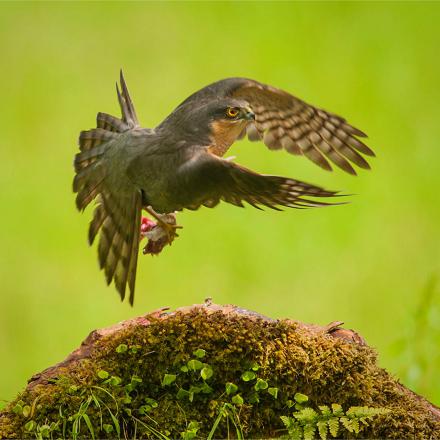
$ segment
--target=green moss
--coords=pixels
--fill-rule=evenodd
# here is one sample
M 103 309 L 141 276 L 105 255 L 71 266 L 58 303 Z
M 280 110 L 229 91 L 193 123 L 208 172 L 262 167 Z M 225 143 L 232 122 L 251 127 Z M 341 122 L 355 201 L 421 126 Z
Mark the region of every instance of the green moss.
M 245 316 L 226 315 L 221 312 L 208 314 L 201 308 L 187 313 L 178 313 L 165 319 L 153 319 L 150 325 L 134 325 L 96 341 L 89 358 L 78 362 L 62 371 L 48 384 L 28 388 L 0 413 L 0 438 L 43 437 L 51 430 L 59 437 L 118 437 L 118 429 L 121 436 L 141 438 L 160 438 L 158 432 L 173 438 L 181 438 L 181 433 L 187 431 L 187 438 L 197 437 L 206 438 L 225 403 L 235 403 L 237 419 L 246 438 L 279 436 L 284 426 L 279 416 L 289 416 L 295 393 L 307 394 L 311 408 L 338 402 L 345 410 L 352 406 L 387 407 L 391 412 L 375 417 L 362 432 L 362 437 L 387 438 L 433 438 L 440 429 L 440 424 L 415 395 L 400 387 L 397 381 L 376 365 L 376 353 L 369 347 L 354 344 L 322 334 L 312 334 L 289 322 L 270 322 Z M 229 419 L 220 418 L 215 438 L 227 435 Z M 31 408 L 23 414 L 12 411 L 19 401 Z M 250 374 L 242 376 L 246 372 L 255 372 L 255 379 Z

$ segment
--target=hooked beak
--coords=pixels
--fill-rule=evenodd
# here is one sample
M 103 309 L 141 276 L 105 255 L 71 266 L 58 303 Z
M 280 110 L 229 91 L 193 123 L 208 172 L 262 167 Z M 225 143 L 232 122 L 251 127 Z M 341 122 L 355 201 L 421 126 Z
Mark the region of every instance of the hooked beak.
M 249 120 L 255 120 L 255 115 L 251 108 L 249 107 L 248 106 L 245 110 L 245 112 L 244 119 Z

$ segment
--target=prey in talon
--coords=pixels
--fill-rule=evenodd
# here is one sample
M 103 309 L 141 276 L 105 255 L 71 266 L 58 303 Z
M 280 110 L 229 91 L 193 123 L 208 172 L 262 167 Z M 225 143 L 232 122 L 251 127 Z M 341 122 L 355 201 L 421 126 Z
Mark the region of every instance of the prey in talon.
M 171 245 L 174 240 L 178 235 L 175 229 L 180 229 L 183 227 L 176 224 L 176 218 L 175 214 L 157 214 L 151 208 L 146 210 L 154 217 L 158 220 L 157 221 L 153 221 L 147 217 L 142 217 L 141 224 L 141 240 L 146 237 L 148 241 L 143 250 L 143 254 L 147 254 L 158 255 L 166 245 Z
M 98 259 L 108 284 L 113 281 L 123 301 L 128 286 L 130 292 L 129 301 L 133 305 L 139 247 L 142 240 L 147 240 L 142 253 L 157 255 L 178 236 L 176 214 L 183 209 L 196 210 L 202 207 L 214 208 L 221 201 L 242 207 L 246 204 L 259 208 L 266 207 L 278 210 L 284 207 L 295 208 L 319 207 L 338 204 L 322 201 L 340 195 L 333 191 L 289 177 L 260 174 L 236 163 L 233 158 L 223 158 L 234 142 L 245 137 L 252 141 L 261 141 L 271 150 L 284 150 L 293 155 L 304 156 L 325 170 L 331 171 L 334 165 L 355 176 L 355 165 L 366 170 L 370 167 L 364 156 L 374 156 L 373 152 L 362 140 L 366 135 L 339 116 L 311 105 L 280 89 L 247 78 L 228 78 L 209 85 L 194 93 L 181 103 L 156 128 L 145 128 L 140 125 L 123 76 L 121 72 L 117 95 L 122 114 L 120 118 L 104 113 L 97 113 L 96 128 L 80 132 L 79 151 L 74 160 L 75 174 L 73 184 L 78 210 L 83 210 L 94 200 L 96 204 L 88 235 L 90 245 L 99 234 Z

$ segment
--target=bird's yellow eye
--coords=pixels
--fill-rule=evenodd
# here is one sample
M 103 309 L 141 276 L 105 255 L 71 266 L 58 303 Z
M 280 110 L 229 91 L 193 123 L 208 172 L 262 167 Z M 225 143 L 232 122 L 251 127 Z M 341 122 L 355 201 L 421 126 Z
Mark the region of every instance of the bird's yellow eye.
M 234 118 L 238 116 L 239 113 L 239 109 L 234 107 L 228 107 L 226 111 L 226 116 L 230 118 Z

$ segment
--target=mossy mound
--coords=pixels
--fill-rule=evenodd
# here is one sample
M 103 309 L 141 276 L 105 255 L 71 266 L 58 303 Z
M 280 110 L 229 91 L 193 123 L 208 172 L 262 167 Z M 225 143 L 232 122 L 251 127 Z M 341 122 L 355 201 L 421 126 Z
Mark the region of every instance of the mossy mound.
M 376 353 L 370 348 L 291 321 L 274 321 L 235 309 L 226 313 L 224 309 L 200 306 L 167 315 L 149 315 L 87 339 L 81 348 L 65 362 L 34 379 L 20 396 L 0 413 L 0 438 L 42 437 L 65 438 L 117 438 L 206 438 L 215 427 L 215 438 L 234 437 L 243 433 L 245 438 L 268 438 L 279 437 L 286 432 L 280 416 L 291 416 L 297 392 L 308 396 L 307 406 L 317 409 L 321 405 L 340 404 L 346 410 L 354 405 L 389 409 L 388 413 L 375 416 L 361 431 L 362 438 L 437 438 L 440 431 L 440 420 L 436 409 L 423 399 L 403 387 L 376 363 Z M 355 434 L 341 428 L 339 437 L 353 438 Z M 219 417 L 219 411 L 223 411 L 225 417 Z

